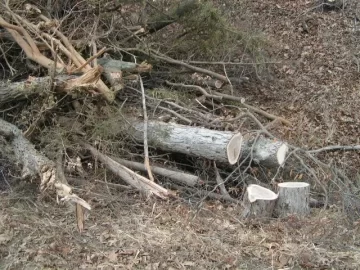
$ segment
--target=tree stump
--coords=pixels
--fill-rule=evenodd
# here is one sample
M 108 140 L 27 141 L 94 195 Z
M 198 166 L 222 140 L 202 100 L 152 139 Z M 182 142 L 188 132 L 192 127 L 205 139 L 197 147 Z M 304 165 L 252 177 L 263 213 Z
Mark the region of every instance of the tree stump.
M 301 216 L 307 216 L 310 212 L 310 208 L 309 204 L 310 200 L 310 184 L 303 182 L 284 182 L 284 183 L 278 183 L 279 197 L 275 206 L 275 212 L 276 216 L 281 217 L 286 216 L 290 214 L 295 214 Z
M 243 202 L 244 210 L 242 216 L 247 219 L 260 218 L 271 218 L 274 208 L 276 200 L 279 196 L 269 189 L 262 187 L 258 185 L 249 185 L 244 196 Z

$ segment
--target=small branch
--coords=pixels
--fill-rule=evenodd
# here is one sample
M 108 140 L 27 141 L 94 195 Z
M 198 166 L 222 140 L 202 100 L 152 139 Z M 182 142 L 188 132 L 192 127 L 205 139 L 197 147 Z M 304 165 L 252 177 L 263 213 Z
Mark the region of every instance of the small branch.
M 93 60 L 97 58 L 104 53 L 107 49 L 105 47 L 103 48 L 98 52 L 94 55 L 89 58 L 86 62 L 79 67 L 74 70 L 73 70 L 70 72 L 75 73 L 81 71 L 85 66 L 90 64 Z M 95 68 L 98 65 L 94 65 Z
M 216 177 L 216 181 L 220 189 L 221 194 L 225 197 L 231 197 L 227 191 L 225 186 L 224 183 L 224 182 L 220 175 L 216 165 L 216 164 L 215 160 L 213 163 Z
M 221 96 L 217 95 L 212 95 L 207 92 L 203 87 L 195 85 L 187 85 L 180 83 L 174 83 L 167 81 L 165 81 L 166 84 L 172 86 L 185 88 L 189 89 L 193 89 L 197 90 L 201 93 L 206 97 L 211 98 L 215 100 L 219 100 L 219 101 L 223 99 Z
M 189 69 L 193 71 L 205 74 L 218 79 L 226 83 L 228 82 L 228 80 L 225 76 L 212 71 L 194 66 L 178 60 L 176 60 L 167 56 L 161 56 L 152 50 L 149 50 L 153 53 L 148 53 L 142 50 L 135 48 L 129 48 L 125 50 L 128 51 L 137 51 L 149 56 L 168 63 L 173 64 L 179 65 Z
M 328 151 L 347 151 L 359 151 L 360 149 L 360 145 L 356 145 L 352 146 L 328 146 L 318 149 L 305 151 L 308 153 L 313 154 Z
M 221 66 L 228 65 L 254 65 L 271 64 L 279 64 L 282 62 L 267 62 L 255 63 L 257 62 L 250 63 L 236 62 L 232 62 L 214 61 L 215 62 L 207 61 L 183 61 L 190 64 L 201 65 L 223 65 Z
M 156 107 L 162 110 L 166 111 L 172 114 L 182 120 L 190 125 L 193 123 L 191 120 L 185 117 L 170 109 L 165 107 L 160 106 Z
M 258 108 L 244 103 L 243 99 L 242 98 L 229 95 L 220 93 L 219 92 L 215 92 L 216 95 L 220 96 L 224 99 L 240 102 L 241 106 L 253 111 L 269 119 L 274 120 L 278 120 L 282 122 L 284 124 L 290 126 L 291 124 L 291 122 L 287 120 L 286 119 L 269 113 Z
M 139 80 L 142 94 L 142 101 L 144 120 L 144 144 L 144 151 L 145 159 L 144 163 L 147 170 L 147 172 L 151 181 L 154 181 L 154 178 L 151 170 L 149 161 L 148 144 L 147 131 L 148 119 L 146 107 L 146 103 L 145 92 L 143 84 L 142 78 L 143 77 L 139 76 Z

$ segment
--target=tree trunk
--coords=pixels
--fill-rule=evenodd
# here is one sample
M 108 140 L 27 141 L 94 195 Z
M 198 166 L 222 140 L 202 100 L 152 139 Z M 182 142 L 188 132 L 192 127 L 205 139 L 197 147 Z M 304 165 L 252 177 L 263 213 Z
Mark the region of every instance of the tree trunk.
M 176 124 L 172 123 L 167 123 L 156 121 L 148 121 L 148 143 L 149 145 L 166 151 L 177 152 L 205 158 L 212 160 L 234 164 L 237 162 L 241 150 L 242 138 L 242 134 L 226 131 L 219 131 L 202 128 Z M 143 142 L 143 122 L 136 121 L 132 123 L 133 125 L 134 131 L 133 135 L 136 141 Z
M 279 197 L 275 207 L 275 214 L 279 217 L 284 217 L 290 214 L 294 214 L 302 216 L 308 215 L 310 212 L 310 184 L 303 182 L 286 182 L 278 184 L 279 193 Z
M 256 140 L 250 137 L 246 137 L 242 138 L 241 134 L 227 131 L 216 131 L 198 127 L 194 127 L 170 123 L 165 123 L 158 121 L 149 121 L 148 125 L 149 133 L 148 135 L 149 145 L 166 151 L 177 152 L 202 157 L 213 160 L 235 164 L 239 158 L 242 160 L 252 158 L 252 161 L 265 166 L 272 167 L 277 167 L 283 165 L 288 149 L 286 143 L 279 141 L 274 141 L 261 136 Z M 143 123 L 137 120 L 132 123 L 136 131 L 132 134 L 137 142 L 143 143 Z M 235 145 L 238 143 L 242 145 Z

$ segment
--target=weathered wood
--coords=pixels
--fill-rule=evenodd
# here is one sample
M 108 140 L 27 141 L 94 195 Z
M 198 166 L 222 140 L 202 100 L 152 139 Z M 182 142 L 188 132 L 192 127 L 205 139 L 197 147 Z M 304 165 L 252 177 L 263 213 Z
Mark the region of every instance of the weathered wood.
M 262 187 L 258 185 L 249 185 L 245 193 L 243 201 L 244 211 L 243 209 L 242 217 L 248 219 L 258 218 L 257 219 L 269 218 L 272 216 L 276 200 L 279 196 L 267 188 Z
M 12 101 L 17 101 L 21 100 L 26 99 L 33 95 L 43 93 L 51 90 L 51 84 L 52 80 L 50 76 L 44 77 L 30 77 L 25 81 L 9 83 L 10 82 L 0 82 L 0 106 Z M 100 75 L 98 70 L 93 69 L 86 73 L 81 76 L 71 75 L 59 75 L 55 77 L 53 82 L 55 87 L 55 90 L 59 92 L 63 91 L 66 92 L 71 92 L 74 88 L 79 89 L 79 88 L 91 90 L 98 88 L 95 83 Z
M 219 131 L 196 127 L 181 125 L 173 123 L 165 123 L 157 121 L 148 121 L 148 141 L 149 145 L 166 151 L 177 152 L 205 158 L 216 161 L 224 162 L 232 164 L 236 163 L 241 152 L 242 136 L 240 133 L 225 131 Z M 143 142 L 143 123 L 139 121 L 135 121 L 131 123 L 134 129 L 132 134 L 136 141 Z
M 56 168 L 56 164 L 45 156 L 36 150 L 33 144 L 26 139 L 22 134 L 21 130 L 14 125 L 1 119 L 0 120 L 0 136 L 4 136 L 11 144 L 17 162 L 23 166 L 22 174 L 22 178 L 36 179 L 40 176 L 41 181 L 40 186 L 40 191 L 55 189 L 58 196 L 59 196 L 65 201 L 72 201 L 80 204 L 91 211 L 91 206 L 72 192 L 72 188 L 68 184 L 65 177 L 58 177 L 60 168 Z
M 90 151 L 93 156 L 97 158 L 110 170 L 115 174 L 119 176 L 120 178 L 133 187 L 139 190 L 148 197 L 152 194 L 164 199 L 170 195 L 170 192 L 166 189 L 144 177 L 136 173 L 118 162 L 107 156 L 101 153 L 96 149 L 90 145 L 83 143 L 83 146 Z
M 41 93 L 42 92 L 49 88 L 50 84 L 50 77 L 45 77 L 43 78 L 34 78 L 31 80 L 20 82 L 12 82 L 14 83 L 0 81 L 0 106 L 12 101 L 16 101 L 24 99 L 32 95 Z
M 188 186 L 194 186 L 202 180 L 197 176 L 179 171 L 176 171 L 159 167 L 157 166 L 151 166 L 151 168 L 152 172 L 168 178 L 179 183 L 184 184 Z M 123 165 L 135 170 L 139 170 L 145 172 L 147 171 L 144 164 L 137 162 L 127 160 L 114 157 L 113 158 L 113 159 Z
M 293 214 L 303 216 L 310 214 L 310 184 L 303 182 L 285 182 L 278 184 L 279 196 L 277 203 L 276 201 L 275 212 L 276 216 L 281 217 L 288 216 L 286 215 Z

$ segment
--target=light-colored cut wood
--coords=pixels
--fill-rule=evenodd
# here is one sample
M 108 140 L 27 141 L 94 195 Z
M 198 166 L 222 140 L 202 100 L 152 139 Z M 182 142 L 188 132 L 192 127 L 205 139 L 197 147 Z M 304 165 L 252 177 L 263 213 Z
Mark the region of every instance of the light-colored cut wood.
M 271 218 L 275 204 L 275 202 L 278 197 L 279 196 L 269 189 L 263 187 L 258 185 L 249 185 L 244 196 L 243 202 L 244 210 L 242 216 L 247 219 L 251 219 L 256 218 L 260 219 L 267 218 Z

